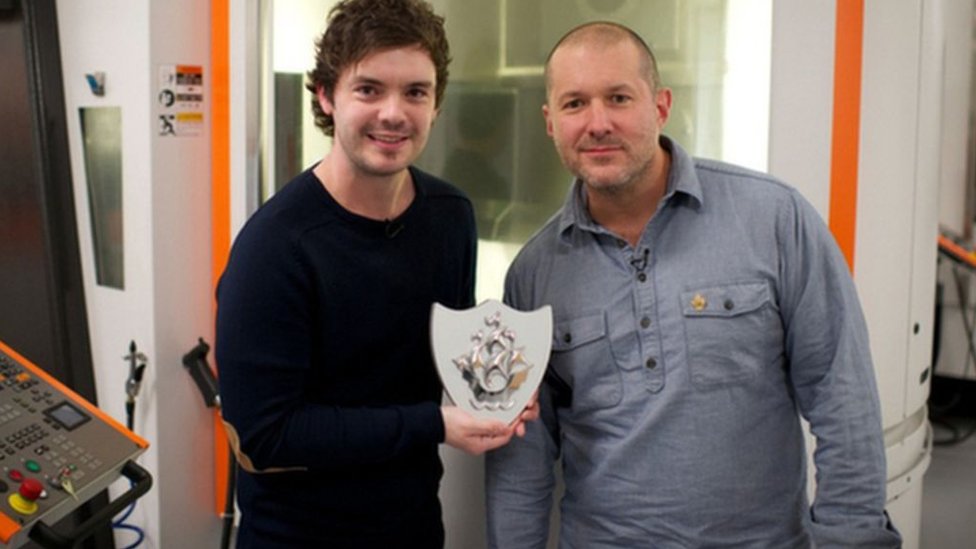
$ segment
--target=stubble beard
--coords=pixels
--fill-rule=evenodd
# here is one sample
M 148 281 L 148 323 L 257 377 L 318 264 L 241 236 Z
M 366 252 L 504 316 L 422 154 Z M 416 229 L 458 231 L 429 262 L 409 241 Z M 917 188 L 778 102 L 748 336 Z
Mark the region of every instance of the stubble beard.
M 565 156 L 563 157 L 564 163 L 575 177 L 583 182 L 587 189 L 593 192 L 599 193 L 609 197 L 616 197 L 626 195 L 632 192 L 641 180 L 650 173 L 654 158 L 653 153 L 641 161 L 630 156 L 630 149 L 624 149 L 628 154 L 628 160 L 634 160 L 622 167 L 622 174 L 613 178 L 603 177 L 596 177 L 581 161 L 567 162 Z

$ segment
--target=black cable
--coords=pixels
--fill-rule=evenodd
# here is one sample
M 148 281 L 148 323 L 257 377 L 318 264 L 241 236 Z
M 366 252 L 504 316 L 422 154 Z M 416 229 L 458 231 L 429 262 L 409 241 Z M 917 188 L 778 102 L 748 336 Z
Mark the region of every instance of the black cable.
M 953 393 L 949 400 L 949 402 L 945 404 L 937 404 L 929 400 L 929 406 L 930 414 L 934 416 L 946 416 L 961 402 L 962 398 L 961 394 L 958 391 Z
M 127 399 L 126 406 L 126 415 L 127 419 L 126 424 L 129 431 L 134 431 L 134 417 L 135 403 L 134 399 Z
M 134 431 L 134 420 L 136 404 L 136 400 L 146 366 L 146 356 L 138 351 L 136 344 L 132 339 L 129 346 L 129 353 L 123 358 L 129 362 L 129 376 L 126 381 L 125 389 L 127 395 L 125 408 L 126 412 L 126 425 L 129 431 Z M 137 535 L 137 539 L 132 543 L 128 545 L 123 549 L 134 549 L 142 544 L 146 537 L 144 530 L 139 527 L 126 522 L 133 512 L 136 506 L 136 501 L 133 501 L 126 509 L 118 519 L 111 522 L 112 529 L 132 531 Z M 130 483 L 130 487 L 135 484 Z
M 959 429 L 952 423 L 940 417 L 931 417 L 930 421 L 934 427 L 939 427 L 951 432 L 951 436 L 947 439 L 940 439 L 935 436 L 936 429 L 933 429 L 933 445 L 937 446 L 950 445 L 959 438 Z
M 135 541 L 122 549 L 134 549 L 141 545 L 145 539 L 145 531 L 139 527 L 126 522 L 133 512 L 136 506 L 136 502 L 134 500 L 127 508 L 120 518 L 112 521 L 111 526 L 113 529 L 130 531 L 135 533 L 137 537 Z M 129 396 L 126 403 L 126 421 L 127 427 L 130 431 L 134 430 L 135 397 Z M 130 487 L 134 483 L 130 483 Z
M 929 419 L 933 425 L 938 426 L 947 430 L 951 433 L 949 437 L 944 439 L 934 438 L 933 443 L 934 446 L 952 446 L 960 444 L 973 436 L 976 432 L 976 422 L 963 434 L 957 424 L 943 417 L 933 417 Z

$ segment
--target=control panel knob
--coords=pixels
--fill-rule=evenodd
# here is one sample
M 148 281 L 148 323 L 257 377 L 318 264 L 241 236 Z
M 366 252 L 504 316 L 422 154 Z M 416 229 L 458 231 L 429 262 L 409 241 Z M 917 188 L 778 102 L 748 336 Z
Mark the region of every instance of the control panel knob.
M 18 490 L 21 497 L 30 502 L 34 502 L 39 499 L 44 489 L 42 484 L 38 481 L 32 478 L 28 478 L 22 482 Z
M 22 515 L 30 515 L 36 513 L 38 509 L 37 499 L 40 498 L 43 491 L 43 485 L 38 481 L 29 477 L 23 481 L 20 486 L 17 493 L 12 494 L 8 499 L 9 506 Z

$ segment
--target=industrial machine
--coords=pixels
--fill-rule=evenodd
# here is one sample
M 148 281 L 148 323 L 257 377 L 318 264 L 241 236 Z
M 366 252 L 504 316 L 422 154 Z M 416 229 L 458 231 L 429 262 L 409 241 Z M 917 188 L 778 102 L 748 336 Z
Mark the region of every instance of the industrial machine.
M 73 547 L 148 491 L 152 483 L 152 476 L 133 461 L 149 444 L 0 341 L 0 487 L 0 548 L 16 548 L 31 540 L 47 548 L 64 548 Z M 129 490 L 67 534 L 57 532 L 50 526 L 105 489 L 121 476 L 125 476 L 132 483 Z

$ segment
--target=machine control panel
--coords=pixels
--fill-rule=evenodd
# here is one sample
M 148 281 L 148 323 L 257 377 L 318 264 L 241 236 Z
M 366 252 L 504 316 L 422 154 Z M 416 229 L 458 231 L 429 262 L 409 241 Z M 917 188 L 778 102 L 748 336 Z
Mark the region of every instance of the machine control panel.
M 147 448 L 149 444 L 0 341 L 0 548 L 17 547 L 27 541 L 27 533 L 38 523 L 53 524 L 118 479 L 124 466 Z

